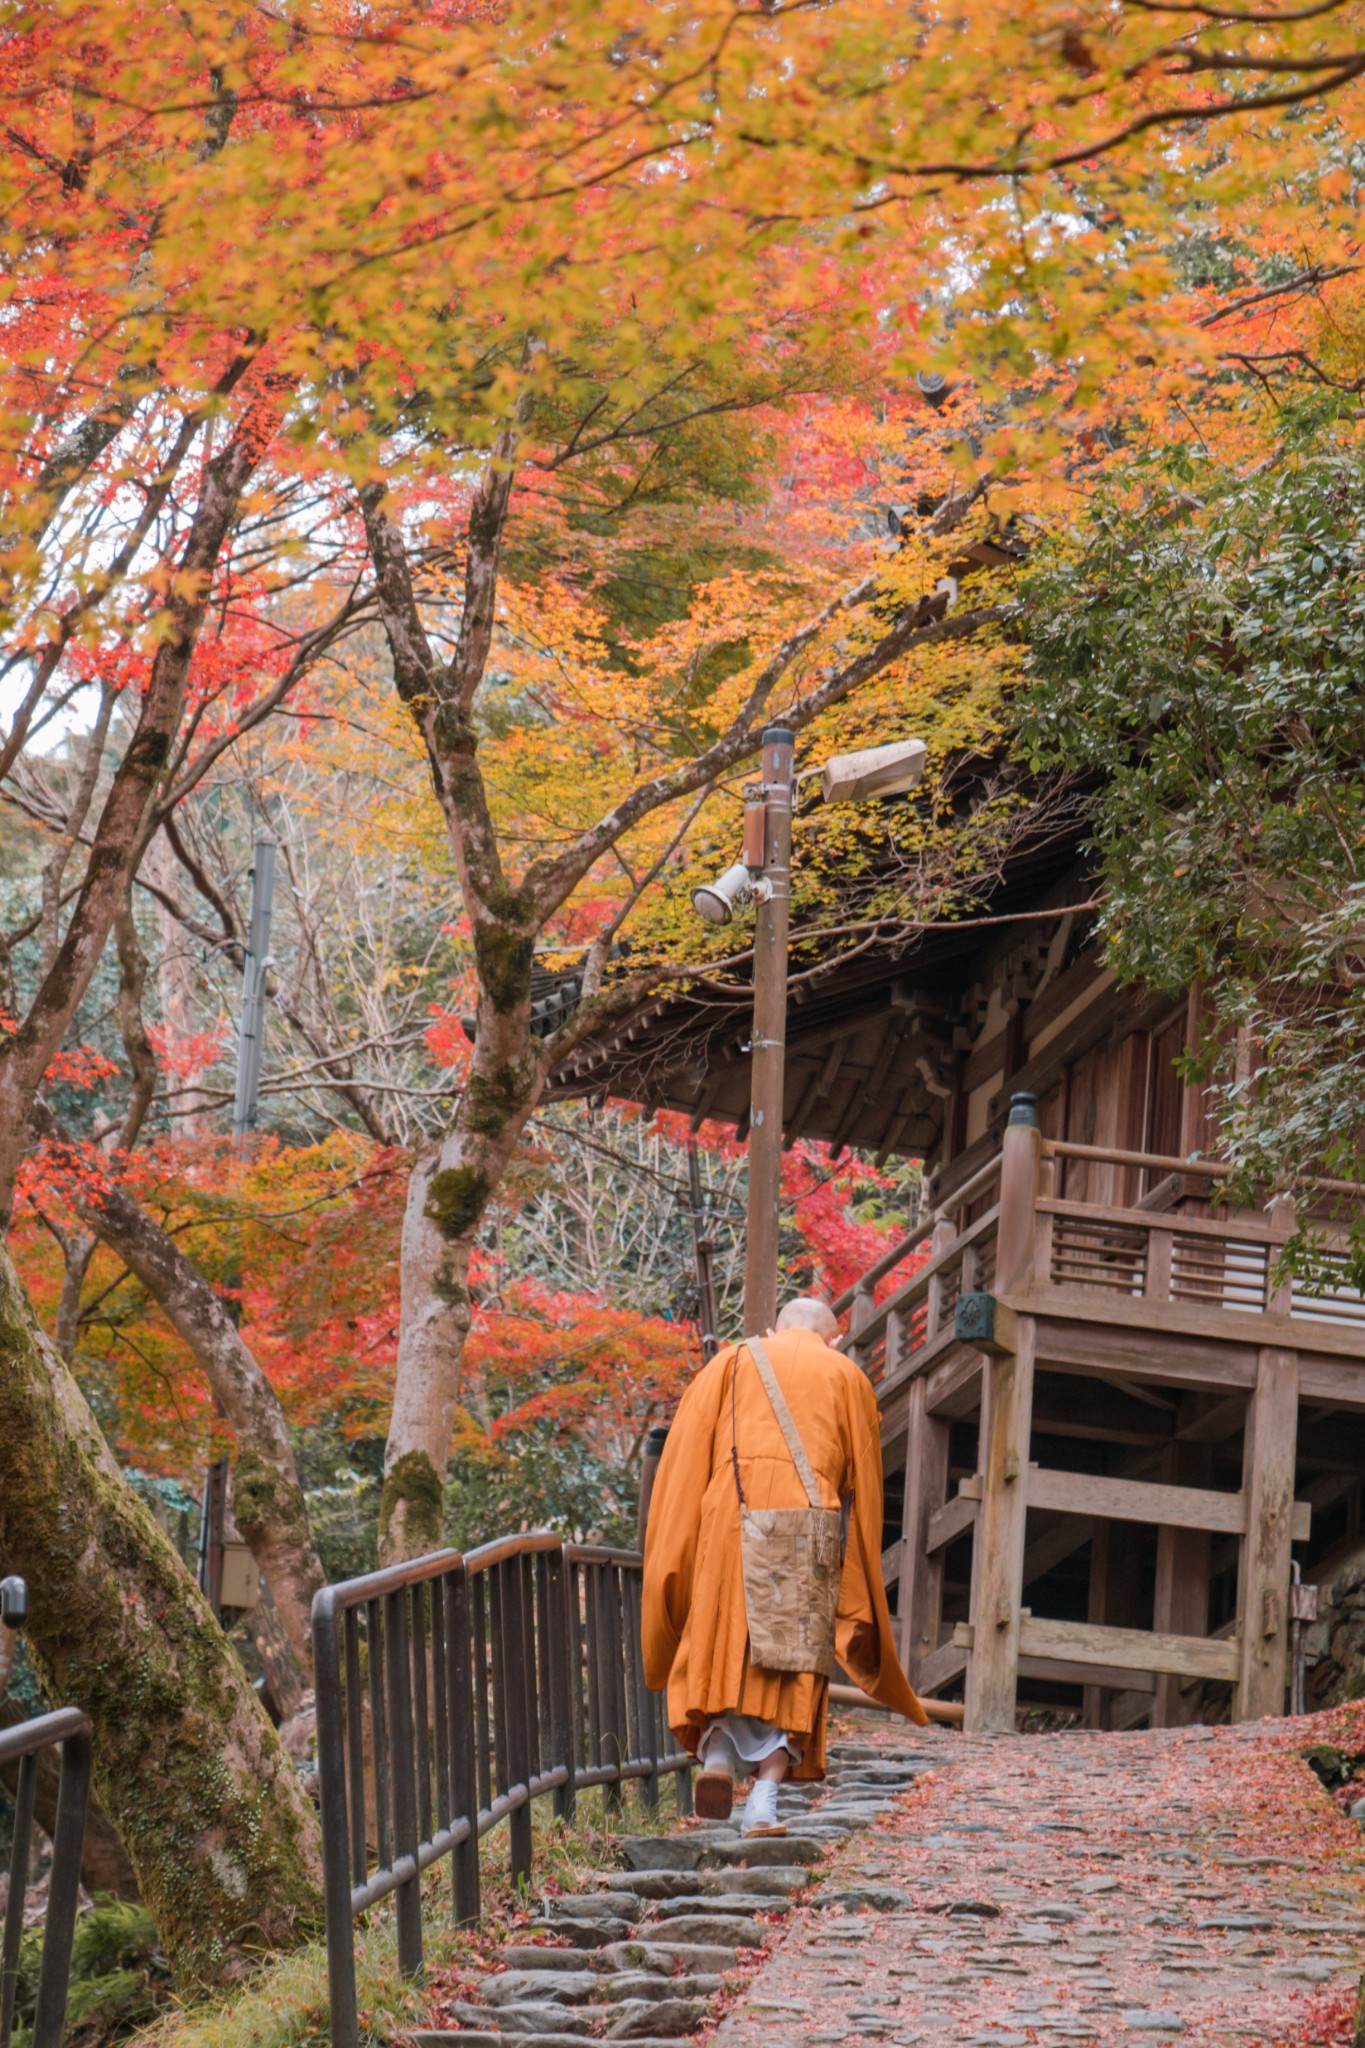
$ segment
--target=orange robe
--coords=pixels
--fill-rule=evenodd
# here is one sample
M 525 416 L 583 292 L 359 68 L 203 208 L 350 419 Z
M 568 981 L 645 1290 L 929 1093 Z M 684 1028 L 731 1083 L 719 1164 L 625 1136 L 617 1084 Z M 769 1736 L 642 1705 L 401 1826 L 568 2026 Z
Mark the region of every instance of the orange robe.
M 643 1646 L 647 1683 L 667 1692 L 669 1725 L 693 1754 L 707 1720 L 727 1711 L 753 1716 L 790 1734 L 805 1750 L 795 1778 L 819 1778 L 824 1772 L 828 1682 L 822 1675 L 771 1672 L 750 1663 L 742 1570 L 739 1509 L 730 1454 L 737 1440 L 744 1497 L 751 1509 L 806 1507 L 806 1495 L 756 1368 L 746 1352 L 734 1382 L 735 1346 L 723 1348 L 688 1387 L 672 1424 L 650 1502 L 644 1563 Z M 879 1415 L 873 1390 L 862 1370 L 811 1332 L 794 1330 L 766 1339 L 766 1347 L 827 1507 L 851 1502 L 836 1629 L 837 1662 L 879 1704 L 922 1724 L 927 1719 L 897 1660 L 881 1571 L 883 1492 Z M 735 1433 L 732 1439 L 732 1380 L 735 1400 Z

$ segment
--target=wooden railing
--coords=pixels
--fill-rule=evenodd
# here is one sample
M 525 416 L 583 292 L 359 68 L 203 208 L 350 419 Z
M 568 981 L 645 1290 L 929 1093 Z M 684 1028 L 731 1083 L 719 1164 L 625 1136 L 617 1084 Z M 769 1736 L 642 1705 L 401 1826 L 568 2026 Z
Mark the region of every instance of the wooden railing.
M 1365 1326 L 1365 1298 L 1347 1282 L 1347 1231 L 1336 1226 L 1316 1224 L 1318 1277 L 1306 1280 L 1280 1276 L 1281 1252 L 1296 1226 L 1293 1204 L 1281 1199 L 1262 1211 L 1226 1209 L 1197 1214 L 1058 1198 L 1050 1189 L 1062 1184 L 1059 1170 L 1072 1158 L 1119 1170 L 1136 1167 L 1182 1181 L 1178 1201 L 1196 1201 L 1201 1209 L 1229 1169 L 1219 1162 L 1189 1161 L 1055 1141 L 1042 1144 L 1044 1184 L 1035 1206 L 1033 1284 L 1072 1291 L 1236 1313 L 1273 1313 L 1342 1326 Z M 1313 1191 L 1323 1195 L 1361 1194 L 1347 1183 L 1333 1182 Z
M 872 1306 L 871 1288 L 855 1290 L 853 1326 L 844 1348 L 861 1363 L 875 1384 L 888 1384 L 924 1362 L 923 1354 L 951 1343 L 957 1300 L 966 1292 L 991 1290 L 995 1275 L 995 1247 L 999 1213 L 1000 1155 L 994 1156 L 925 1219 L 916 1235 L 898 1249 L 897 1265 L 922 1244 L 928 1255 L 918 1270 L 879 1306 Z M 968 1221 L 972 1209 L 988 1203 L 982 1214 Z
M 1236 1313 L 1268 1313 L 1365 1330 L 1365 1298 L 1347 1280 L 1347 1232 L 1337 1225 L 1315 1225 L 1319 1274 L 1311 1280 L 1280 1276 L 1281 1252 L 1296 1226 L 1292 1203 L 1282 1201 L 1260 1211 L 1216 1207 L 1216 1188 L 1232 1170 L 1224 1164 L 1059 1141 L 1041 1143 L 1042 1184 L 1033 1205 L 1031 1287 Z M 852 1328 L 843 1345 L 884 1393 L 952 1343 L 956 1305 L 963 1293 L 993 1291 L 1000 1216 L 1001 1155 L 997 1153 L 835 1303 L 836 1310 L 853 1307 Z M 1068 1160 L 1161 1181 L 1168 1205 L 1157 1208 L 1063 1198 L 1058 1193 Z M 925 1262 L 882 1303 L 874 1306 L 875 1284 L 922 1247 Z M 1325 1199 L 1362 1198 L 1362 1189 L 1336 1181 L 1317 1184 L 1311 1194 Z

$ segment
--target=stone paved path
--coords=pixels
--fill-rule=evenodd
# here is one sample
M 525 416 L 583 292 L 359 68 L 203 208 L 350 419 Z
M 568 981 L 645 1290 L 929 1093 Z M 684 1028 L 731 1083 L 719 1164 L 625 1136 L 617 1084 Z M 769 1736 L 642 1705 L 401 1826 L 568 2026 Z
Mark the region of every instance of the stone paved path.
M 1038 2044 L 1268 2043 L 1275 2048 L 1343 2048 L 1365 1956 L 1365 1864 L 1360 1831 L 1328 1799 L 1296 1754 L 1308 1723 L 1118 1735 L 1087 1732 L 989 1739 L 888 1727 L 835 1746 L 828 1786 L 783 1789 L 788 1841 L 743 1846 L 729 1829 L 706 1825 L 624 1844 L 624 1868 L 551 1903 L 501 1951 L 473 1997 L 442 2008 L 459 2048 L 506 2048 L 507 2036 L 535 2037 L 539 2048 L 585 2048 L 593 2038 L 649 2045 L 697 2039 L 719 2048 L 835 2048 L 861 2040 L 888 2048 L 1038 2048 Z M 421 2048 L 440 2048 L 441 2035 L 420 2035 Z
M 1303 2043 L 1350 2039 L 1342 2027 L 1365 1962 L 1365 1864 L 1358 1831 L 1337 1812 L 1282 1737 L 1247 1727 L 1120 1735 L 1085 1732 L 1011 1738 L 938 1737 L 930 1746 L 940 1767 L 913 1794 L 857 1834 L 786 1941 L 718 2028 L 717 2048 L 825 2048 L 855 2040 L 1023 2048 L 1042 2043 Z

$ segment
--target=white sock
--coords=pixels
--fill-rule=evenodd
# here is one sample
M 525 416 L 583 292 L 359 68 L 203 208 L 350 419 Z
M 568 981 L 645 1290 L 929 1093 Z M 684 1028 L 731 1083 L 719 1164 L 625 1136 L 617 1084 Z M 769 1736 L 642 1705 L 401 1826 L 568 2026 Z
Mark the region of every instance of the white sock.
M 743 1817 L 743 1831 L 748 1832 L 760 1827 L 771 1827 L 776 1823 L 778 1785 L 772 1780 L 755 1779 L 750 1789 L 745 1805 Z
M 739 1760 L 737 1752 L 727 1731 L 719 1726 L 708 1730 L 702 1749 L 702 1764 L 705 1769 L 718 1770 L 733 1777 L 737 1774 Z

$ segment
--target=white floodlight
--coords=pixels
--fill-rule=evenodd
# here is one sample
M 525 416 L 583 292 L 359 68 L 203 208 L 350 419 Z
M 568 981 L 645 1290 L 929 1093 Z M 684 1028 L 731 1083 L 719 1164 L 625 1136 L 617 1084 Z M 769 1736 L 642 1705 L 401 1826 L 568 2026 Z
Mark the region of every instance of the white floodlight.
M 911 739 L 834 757 L 822 768 L 822 797 L 826 803 L 854 801 L 903 793 L 917 786 L 923 775 L 927 750 L 924 741 Z
M 753 893 L 754 887 L 748 867 L 741 861 L 731 866 L 714 883 L 698 887 L 692 894 L 692 905 L 697 914 L 706 921 L 718 926 L 728 924 L 736 911 L 745 905 Z

